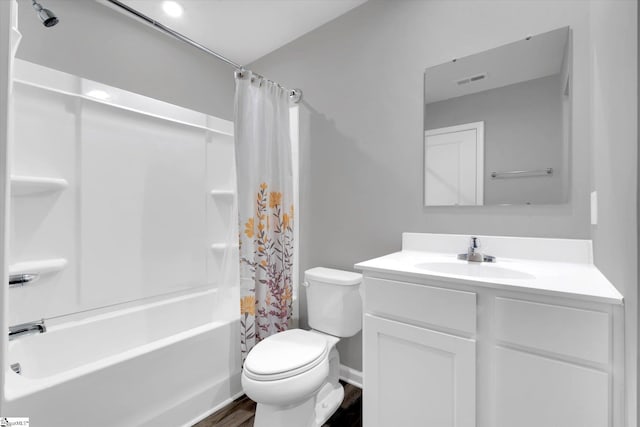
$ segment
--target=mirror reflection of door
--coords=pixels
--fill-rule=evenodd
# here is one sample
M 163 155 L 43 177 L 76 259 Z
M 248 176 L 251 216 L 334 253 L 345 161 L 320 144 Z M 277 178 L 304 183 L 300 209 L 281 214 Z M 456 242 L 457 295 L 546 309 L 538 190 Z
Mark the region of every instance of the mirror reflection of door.
M 425 174 L 424 193 L 425 206 L 462 205 L 483 205 L 484 141 L 484 122 L 471 123 L 429 130 L 425 130 Z
M 570 86 L 573 63 L 571 30 L 568 26 L 548 32 L 529 36 L 505 45 L 427 67 L 424 74 L 424 111 L 423 130 L 425 150 L 434 157 L 425 157 L 423 199 L 426 206 L 459 206 L 567 203 L 570 190 L 571 160 L 572 98 Z M 484 122 L 484 163 L 477 163 L 484 168 L 484 178 L 473 183 L 473 142 L 461 142 L 465 137 L 462 129 L 443 130 L 442 127 Z M 456 135 L 435 136 L 455 131 Z

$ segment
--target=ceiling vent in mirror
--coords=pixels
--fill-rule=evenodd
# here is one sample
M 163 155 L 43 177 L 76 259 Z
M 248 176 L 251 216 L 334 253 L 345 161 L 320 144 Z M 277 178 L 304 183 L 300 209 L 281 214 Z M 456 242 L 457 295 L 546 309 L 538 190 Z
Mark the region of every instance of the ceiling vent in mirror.
M 462 85 L 475 82 L 486 79 L 487 77 L 487 73 L 481 73 L 483 74 L 473 75 L 475 76 L 466 77 L 455 82 L 459 85 Z

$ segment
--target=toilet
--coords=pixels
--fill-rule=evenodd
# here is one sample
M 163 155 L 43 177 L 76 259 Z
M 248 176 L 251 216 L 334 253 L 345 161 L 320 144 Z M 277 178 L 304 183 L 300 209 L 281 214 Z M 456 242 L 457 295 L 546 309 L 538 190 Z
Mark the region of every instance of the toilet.
M 319 427 L 335 412 L 342 402 L 344 395 L 343 387 L 339 382 L 340 361 L 336 345 L 341 338 L 356 335 L 362 329 L 362 302 L 360 292 L 362 274 L 321 267 L 306 270 L 304 285 L 307 289 L 307 311 L 310 330 L 292 329 L 271 336 L 258 343 L 248 354 L 244 364 L 241 380 L 245 394 L 257 403 L 254 427 Z

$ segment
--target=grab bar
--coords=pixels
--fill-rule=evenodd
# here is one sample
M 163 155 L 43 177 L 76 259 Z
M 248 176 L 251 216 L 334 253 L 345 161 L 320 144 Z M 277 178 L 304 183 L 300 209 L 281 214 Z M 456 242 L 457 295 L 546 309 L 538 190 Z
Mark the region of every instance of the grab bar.
M 12 326 L 9 327 L 9 341 L 18 338 L 22 336 L 35 334 L 39 333 L 43 333 L 47 330 L 43 319 L 39 321 L 25 323 Z
M 29 283 L 36 281 L 39 277 L 39 275 L 34 273 L 26 273 L 20 274 L 10 275 L 9 280 L 9 287 L 16 287 L 23 286 Z
M 492 178 L 505 178 L 531 176 L 545 176 L 553 174 L 553 168 L 545 168 L 547 169 L 531 170 L 516 170 L 514 171 L 492 172 L 491 175 Z

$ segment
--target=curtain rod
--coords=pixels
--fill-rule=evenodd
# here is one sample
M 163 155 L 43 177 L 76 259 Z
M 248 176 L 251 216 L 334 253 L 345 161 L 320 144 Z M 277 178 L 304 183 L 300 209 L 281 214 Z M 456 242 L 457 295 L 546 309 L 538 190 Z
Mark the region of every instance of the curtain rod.
M 166 26 L 150 17 L 118 0 L 106 0 L 110 3 L 139 18 L 169 35 L 202 51 L 209 54 L 222 61 L 232 66 L 242 72 L 247 70 L 243 66 L 210 49 L 186 36 Z M 302 99 L 302 91 L 299 89 L 292 89 L 288 90 L 290 99 L 292 102 L 297 103 Z

